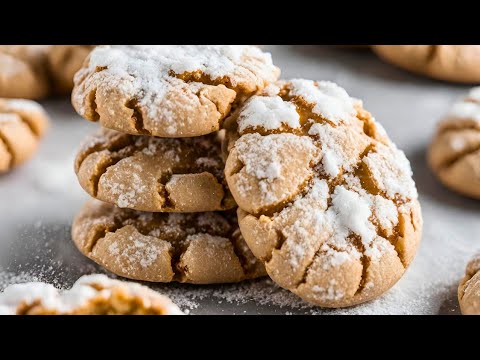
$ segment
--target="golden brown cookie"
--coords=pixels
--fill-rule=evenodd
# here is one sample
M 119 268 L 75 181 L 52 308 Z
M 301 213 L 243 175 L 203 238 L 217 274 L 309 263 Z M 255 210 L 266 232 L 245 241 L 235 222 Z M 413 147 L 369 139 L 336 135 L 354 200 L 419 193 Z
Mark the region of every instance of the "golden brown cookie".
M 49 82 L 46 64 L 47 53 L 49 50 L 49 45 L 0 45 L 0 97 L 9 98 L 15 98 L 38 99 L 46 97 L 49 92 Z
M 90 275 L 79 278 L 71 289 L 66 291 L 60 291 L 50 284 L 40 283 L 26 283 L 9 286 L 0 296 L 0 314 L 7 315 L 183 315 L 179 308 L 167 297 L 139 284 L 131 283 L 110 279 L 104 275 Z
M 94 47 L 93 45 L 52 45 L 47 55 L 48 59 L 48 66 L 55 93 L 62 94 L 70 94 L 73 88 L 73 79 L 75 74 L 82 66 L 85 59 Z
M 35 151 L 38 145 L 40 137 L 42 137 L 48 125 L 48 116 L 40 105 L 33 101 L 20 99 L 0 99 L 0 173 L 6 172 L 23 163 L 31 157 Z
M 468 263 L 464 277 L 461 281 L 459 285 L 458 292 L 458 298 L 462 314 L 467 315 L 480 315 L 480 255 L 477 255 Z
M 121 209 L 94 199 L 85 204 L 75 219 L 72 229 L 72 237 L 77 247 L 83 254 L 115 274 L 132 279 L 153 282 L 169 282 L 174 281 L 198 284 L 227 283 L 251 279 L 265 275 L 264 267 L 255 258 L 248 248 L 239 230 L 235 211 L 194 213 L 147 213 L 126 209 Z
M 75 169 L 81 186 L 93 197 L 120 207 L 153 212 L 199 212 L 232 209 L 236 205 L 228 189 L 224 176 L 224 163 L 221 156 L 221 136 L 217 133 L 194 138 L 172 139 L 129 135 L 110 130 L 104 129 L 84 143 L 76 158 Z
M 253 254 L 264 263 L 268 274 L 276 283 L 315 304 L 326 307 L 344 307 L 364 302 L 377 297 L 391 287 L 399 280 L 414 257 L 421 237 L 422 221 L 416 190 L 408 160 L 389 139 L 383 129 L 362 106 L 361 102 L 348 96 L 345 90 L 331 82 L 296 79 L 269 86 L 264 92 L 248 100 L 225 124 L 229 129 L 229 154 L 225 169 L 228 185 L 240 208 L 238 212 L 241 231 Z
M 440 122 L 435 135 L 428 149 L 428 162 L 433 172 L 444 185 L 457 192 L 470 197 L 480 199 L 480 87 L 472 89 L 469 94 L 465 99 L 454 104 L 442 122 Z
M 371 48 L 385 61 L 415 73 L 428 76 L 436 79 L 454 82 L 467 83 L 480 83 L 480 45 L 375 45 Z
M 255 46 L 240 45 L 217 45 L 213 46 L 187 45 L 168 46 L 164 45 L 124 45 L 95 47 L 84 66 L 75 76 L 75 85 L 72 95 L 72 103 L 79 114 L 88 120 L 100 122 L 104 127 L 135 135 L 150 135 L 164 137 L 186 137 L 199 136 L 218 131 L 224 118 L 228 115 L 232 106 L 242 101 L 278 78 L 280 70 L 272 64 L 270 53 L 265 53 Z

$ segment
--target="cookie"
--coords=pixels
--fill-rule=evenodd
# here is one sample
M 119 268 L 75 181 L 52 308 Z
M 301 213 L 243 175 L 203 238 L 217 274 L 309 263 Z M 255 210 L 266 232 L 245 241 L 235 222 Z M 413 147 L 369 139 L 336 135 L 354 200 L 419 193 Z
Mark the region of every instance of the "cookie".
M 218 133 L 193 138 L 173 139 L 129 135 L 105 129 L 87 140 L 77 155 L 75 169 L 81 186 L 93 197 L 120 207 L 153 212 L 199 212 L 231 209 L 236 206 L 224 180 L 224 163 L 221 156 L 221 139 Z
M 427 156 L 429 165 L 433 172 L 444 185 L 457 192 L 470 197 L 480 199 L 480 87 L 472 89 L 469 94 L 465 99 L 454 104 L 444 119 L 440 123 L 429 147 Z
M 84 61 L 94 46 L 90 45 L 52 45 L 47 55 L 49 72 L 54 90 L 53 91 L 58 94 L 70 94 L 73 88 L 73 79 L 76 72 L 81 68 Z
M 179 308 L 167 297 L 139 284 L 131 283 L 110 279 L 104 275 L 89 275 L 79 278 L 71 289 L 66 291 L 60 291 L 52 285 L 38 282 L 32 283 L 15 284 L 6 288 L 4 292 L 0 294 L 0 315 L 183 315 Z
M 177 213 L 148 213 L 119 208 L 92 199 L 82 208 L 74 221 L 72 229 L 72 237 L 77 247 L 83 254 L 115 274 L 132 279 L 153 282 L 169 282 L 174 281 L 198 284 L 227 283 L 251 279 L 265 275 L 264 267 L 254 257 L 246 245 L 239 230 L 235 211 L 194 213 L 181 214 Z
M 95 47 L 84 66 L 75 76 L 75 85 L 72 95 L 73 106 L 82 117 L 91 121 L 98 121 L 104 127 L 135 135 L 149 135 L 163 137 L 189 137 L 205 135 L 219 130 L 223 120 L 229 113 L 231 108 L 278 78 L 280 70 L 272 64 L 271 56 L 254 46 L 217 45 L 207 46 L 182 45 L 166 46 L 123 45 Z
M 229 132 L 227 147 L 229 151 L 225 172 L 230 190 L 240 208 L 238 214 L 241 231 L 253 254 L 264 263 L 268 274 L 278 284 L 310 302 L 325 307 L 342 307 L 354 305 L 376 298 L 399 280 L 414 257 L 421 237 L 422 219 L 410 165 L 404 154 L 390 141 L 383 129 L 363 107 L 360 101 L 352 98 L 339 86 L 331 82 L 296 79 L 269 86 L 264 92 L 248 100 L 226 123 Z
M 467 315 L 480 315 L 480 254 L 474 257 L 467 265 L 465 275 L 461 281 L 458 288 L 458 300 L 462 314 Z
M 37 148 L 40 139 L 43 135 L 48 125 L 48 116 L 40 105 L 33 101 L 20 99 L 0 99 L 0 173 L 6 172 L 23 163 L 33 155 Z
M 49 92 L 49 81 L 46 66 L 46 56 L 49 49 L 49 45 L 0 45 L 0 97 L 10 98 L 40 99 L 47 96 Z
M 463 83 L 476 83 L 480 82 L 480 45 L 375 45 L 371 47 L 375 53 L 385 61 L 392 64 L 412 72 L 430 77 L 435 79 Z

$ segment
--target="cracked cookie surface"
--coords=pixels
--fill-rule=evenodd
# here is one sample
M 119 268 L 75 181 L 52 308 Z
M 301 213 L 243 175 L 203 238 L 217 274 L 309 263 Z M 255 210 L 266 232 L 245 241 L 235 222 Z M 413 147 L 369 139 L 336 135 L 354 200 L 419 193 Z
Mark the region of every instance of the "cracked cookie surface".
M 75 169 L 81 186 L 93 197 L 120 207 L 153 212 L 200 212 L 232 209 L 236 205 L 228 189 L 224 176 L 224 164 L 221 154 L 221 132 L 193 138 L 174 139 L 127 135 L 111 130 L 103 129 L 97 134 L 88 138 L 78 153 L 75 164 Z
M 421 75 L 425 75 L 436 79 L 455 82 L 466 83 L 476 83 L 480 82 L 480 45 L 373 45 L 372 49 L 385 61 L 405 69 Z
M 427 156 L 429 165 L 432 170 L 437 177 L 444 185 L 457 192 L 473 198 L 480 199 L 480 87 L 472 89 L 466 98 L 454 104 L 447 115 L 440 123 L 432 141 L 429 147 Z
M 10 285 L 0 296 L 0 314 L 7 315 L 184 315 L 181 311 L 169 298 L 142 285 L 111 279 L 104 275 L 86 275 L 78 279 L 70 290 L 60 291 L 52 285 L 38 282 Z
M 198 284 L 207 284 L 236 282 L 265 275 L 265 270 L 262 264 L 256 259 L 248 248 L 239 230 L 235 211 L 194 213 L 148 213 L 118 208 L 96 200 L 91 200 L 85 204 L 77 216 L 72 227 L 72 237 L 77 247 L 83 254 L 115 274 L 132 279 L 153 282 L 169 282 L 174 281 Z
M 50 45 L 0 45 L 0 97 L 11 98 L 40 99 L 46 97 L 49 92 L 49 82 L 46 64 L 46 58 Z
M 458 288 L 458 300 L 462 314 L 467 315 L 480 315 L 480 254 L 477 254 L 468 264 L 466 268 L 465 275 L 461 281 Z
M 43 135 L 48 125 L 48 116 L 40 105 L 34 101 L 19 99 L 4 99 L 0 98 L 0 173 L 7 172 L 26 161 L 33 155 L 37 148 L 40 139 Z
M 414 257 L 421 237 L 422 220 L 416 190 L 408 160 L 389 139 L 383 129 L 363 107 L 360 101 L 352 98 L 342 88 L 330 82 L 295 79 L 271 85 L 260 94 L 251 98 L 226 121 L 227 135 L 225 147 L 229 153 L 225 171 L 229 187 L 240 208 L 238 214 L 241 231 L 253 254 L 264 263 L 268 274 L 275 282 L 306 300 L 324 307 L 338 307 L 349 306 L 373 299 L 387 290 L 399 280 Z
M 179 45 L 175 46 L 161 45 L 124 45 L 120 46 L 103 46 L 95 48 L 86 61 L 84 67 L 75 75 L 75 85 L 72 95 L 73 106 L 81 116 L 91 121 L 99 121 L 104 127 L 135 135 L 149 135 L 163 137 L 189 137 L 205 135 L 219 130 L 223 120 L 229 113 L 231 108 L 278 78 L 280 70 L 272 64 L 270 53 L 265 53 L 255 46 L 239 45 Z

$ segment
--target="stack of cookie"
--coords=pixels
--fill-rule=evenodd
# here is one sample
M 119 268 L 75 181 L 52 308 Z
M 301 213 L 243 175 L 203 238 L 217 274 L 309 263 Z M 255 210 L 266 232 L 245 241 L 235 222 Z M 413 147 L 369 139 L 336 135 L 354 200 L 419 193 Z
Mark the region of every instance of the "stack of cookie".
M 160 282 L 176 281 L 200 284 L 234 282 L 265 275 L 264 266 L 252 254 L 240 233 L 235 209 L 236 205 L 224 179 L 224 162 L 221 154 L 222 122 L 237 106 L 279 78 L 279 69 L 273 65 L 270 55 L 253 46 L 105 46 L 94 49 L 76 76 L 72 102 L 78 113 L 86 119 L 99 122 L 104 128 L 85 142 L 76 159 L 75 168 L 81 186 L 94 198 L 85 205 L 74 221 L 72 232 L 74 242 L 82 253 L 115 274 L 137 280 Z

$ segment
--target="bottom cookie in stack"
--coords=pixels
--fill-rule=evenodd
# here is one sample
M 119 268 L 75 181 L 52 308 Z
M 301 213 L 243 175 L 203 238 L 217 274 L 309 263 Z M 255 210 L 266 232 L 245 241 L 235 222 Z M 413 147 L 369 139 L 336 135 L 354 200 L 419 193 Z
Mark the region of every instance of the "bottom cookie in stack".
M 188 213 L 151 213 L 119 208 L 96 200 L 89 200 L 80 211 L 74 221 L 72 229 L 72 237 L 77 247 L 82 253 L 114 274 L 132 279 L 153 282 L 170 282 L 174 281 L 197 284 L 208 284 L 237 282 L 266 275 L 264 267 L 253 255 L 246 244 L 240 232 L 235 211 Z

